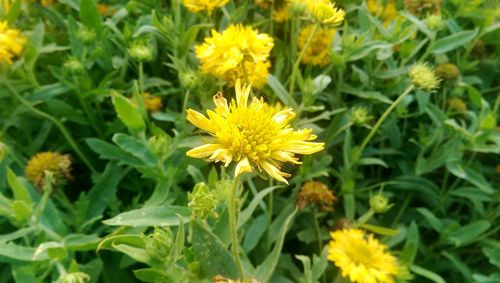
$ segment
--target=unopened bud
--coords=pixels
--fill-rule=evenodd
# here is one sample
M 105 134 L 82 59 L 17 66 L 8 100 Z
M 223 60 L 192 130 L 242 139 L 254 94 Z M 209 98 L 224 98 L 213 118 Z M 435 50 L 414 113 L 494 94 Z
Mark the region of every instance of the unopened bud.
M 434 70 L 425 64 L 417 63 L 410 69 L 409 74 L 411 80 L 414 86 L 428 91 L 432 91 L 439 87 L 440 80 L 436 76 Z
M 188 192 L 188 199 L 189 201 L 188 206 L 191 210 L 194 217 L 202 219 L 206 219 L 208 216 L 217 217 L 215 210 L 218 204 L 218 199 L 215 193 L 210 190 L 208 186 L 204 183 L 197 183 L 192 192 Z
M 133 46 L 128 50 L 129 55 L 134 59 L 141 62 L 147 62 L 152 60 L 153 58 L 152 50 L 147 46 L 142 44 L 137 44 Z
M 84 70 L 84 65 L 77 59 L 73 57 L 71 57 L 65 61 L 63 65 L 63 67 L 69 71 L 74 74 L 79 74 L 83 72 Z
M 367 124 L 373 118 L 369 113 L 366 107 L 355 107 L 352 111 L 350 117 L 350 121 L 355 125 L 359 126 L 363 126 Z
M 77 35 L 77 37 L 82 43 L 86 44 L 90 44 L 94 42 L 96 37 L 96 33 L 93 30 L 86 27 L 82 27 L 78 30 Z
M 165 260 L 169 254 L 174 241 L 174 236 L 171 230 L 167 228 L 166 229 L 155 227 L 154 232 L 148 235 L 146 244 L 145 249 L 148 254 L 153 257 L 161 261 Z
M 390 209 L 390 207 L 393 205 L 389 204 L 389 199 L 385 196 L 381 194 L 376 194 L 378 195 L 372 196 L 369 200 L 370 206 L 372 210 L 376 213 L 383 213 Z

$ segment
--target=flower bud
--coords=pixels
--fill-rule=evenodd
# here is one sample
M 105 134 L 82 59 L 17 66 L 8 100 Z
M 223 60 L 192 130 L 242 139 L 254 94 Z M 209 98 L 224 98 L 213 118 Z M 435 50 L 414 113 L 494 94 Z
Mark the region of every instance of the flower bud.
M 465 114 L 463 113 L 467 112 L 467 104 L 461 99 L 457 97 L 455 97 L 450 99 L 449 98 L 448 104 L 450 109 L 454 110 L 455 111 L 460 114 Z
M 80 28 L 77 33 L 77 37 L 83 44 L 87 44 L 87 45 L 92 43 L 95 41 L 96 35 L 95 31 L 84 26 Z
M 458 79 L 460 75 L 460 73 L 456 65 L 449 63 L 445 63 L 437 66 L 435 70 L 435 73 L 439 78 L 450 81 L 454 81 Z
M 87 274 L 82 272 L 73 272 L 71 273 L 61 274 L 57 280 L 56 283 L 84 283 L 90 281 L 91 277 Z
M 164 228 L 155 227 L 154 232 L 148 235 L 146 244 L 145 249 L 148 254 L 152 257 L 158 260 L 163 261 L 166 259 L 170 252 L 172 246 L 174 242 L 174 236 L 172 232 L 169 228 L 163 229 Z
M 195 89 L 199 82 L 198 76 L 195 72 L 191 70 L 186 70 L 188 71 L 181 71 L 179 75 L 179 78 L 181 85 L 187 89 Z
M 370 206 L 372 210 L 376 213 L 383 213 L 390 209 L 390 207 L 393 205 L 389 204 L 389 199 L 385 196 L 381 194 L 376 194 L 378 195 L 372 196 L 369 200 Z
M 409 72 L 410 78 L 414 86 L 428 91 L 432 91 L 439 87 L 440 79 L 437 78 L 433 69 L 429 67 L 426 64 L 418 63 L 413 65 Z
M 147 62 L 152 60 L 153 58 L 152 50 L 147 46 L 142 44 L 137 44 L 133 46 L 128 50 L 129 55 L 134 59 L 140 62 Z
M 214 211 L 217 206 L 219 202 L 215 193 L 211 191 L 205 183 L 197 183 L 192 192 L 188 192 L 188 199 L 189 201 L 188 206 L 191 210 L 192 214 L 195 218 L 206 219 L 208 216 L 217 217 L 217 213 Z
M 166 156 L 169 152 L 170 138 L 167 134 L 163 133 L 162 134 L 158 134 L 151 137 L 148 141 L 148 145 L 150 149 L 153 153 L 161 158 L 162 157 Z
M 77 59 L 73 57 L 71 57 L 65 61 L 63 65 L 63 67 L 69 71 L 74 74 L 81 74 L 84 70 L 84 65 Z
M 365 126 L 373 117 L 369 115 L 369 113 L 366 107 L 354 107 L 352 111 L 351 110 L 350 120 L 354 125 L 361 126 Z
M 442 29 L 444 25 L 443 22 L 441 15 L 429 15 L 425 20 L 425 22 L 428 28 L 432 30 L 437 30 L 435 31 Z

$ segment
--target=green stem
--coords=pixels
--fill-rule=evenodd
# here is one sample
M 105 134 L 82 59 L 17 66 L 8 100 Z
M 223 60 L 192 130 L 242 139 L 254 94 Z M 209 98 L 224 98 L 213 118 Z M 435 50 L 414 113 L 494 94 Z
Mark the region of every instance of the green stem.
M 236 213 L 237 196 L 237 192 L 240 182 L 240 176 L 235 176 L 232 184 L 230 197 L 229 204 L 229 220 L 232 244 L 231 246 L 233 257 L 235 261 L 238 268 L 240 280 L 243 281 L 244 275 L 239 253 L 239 242 L 237 232 L 237 217 Z
M 400 103 L 414 88 L 414 86 L 410 85 L 387 109 L 378 120 L 362 143 L 357 152 L 358 153 L 353 159 L 353 163 L 356 163 L 358 161 L 362 154 L 364 149 L 371 140 L 378 130 L 382 124 L 389 115 Z
M 141 62 L 139 62 L 138 73 L 139 71 L 139 89 L 140 95 L 143 95 L 144 93 L 144 76 L 143 63 Z
M 312 208 L 313 212 L 313 218 L 315 230 L 316 236 L 318 243 L 318 254 L 321 254 L 323 249 L 322 239 L 321 238 L 320 227 L 318 222 L 317 209 L 318 208 L 314 207 Z
M 291 102 L 295 85 L 295 81 L 297 74 L 299 71 L 299 67 L 300 63 L 316 32 L 319 26 L 320 25 L 316 24 L 313 29 L 307 40 L 295 62 L 292 69 L 291 80 L 289 90 L 289 103 Z
M 371 219 L 375 213 L 371 208 L 368 211 L 356 220 L 356 225 L 361 225 L 365 223 Z
M 94 175 L 97 171 L 83 153 L 69 132 L 64 126 L 61 122 L 52 116 L 42 111 L 35 108 L 27 101 L 4 79 L 4 83 L 12 94 L 27 108 L 33 113 L 46 119 L 53 123 L 61 132 L 66 139 L 69 144 L 80 158 L 87 166 L 91 170 Z

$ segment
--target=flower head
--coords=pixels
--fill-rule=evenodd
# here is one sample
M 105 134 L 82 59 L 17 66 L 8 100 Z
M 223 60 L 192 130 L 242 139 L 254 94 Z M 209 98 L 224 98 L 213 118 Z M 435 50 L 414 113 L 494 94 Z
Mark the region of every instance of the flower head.
M 219 202 L 215 193 L 209 189 L 209 187 L 204 183 L 197 183 L 194 188 L 192 192 L 188 192 L 188 199 L 189 201 L 188 206 L 192 212 L 194 217 L 202 219 L 206 219 L 208 216 L 217 217 L 215 210 Z
M 214 9 L 222 7 L 227 4 L 230 0 L 183 0 L 183 3 L 186 8 L 191 12 L 196 13 L 203 11 L 207 11 L 208 14 L 211 14 Z
M 404 0 L 404 5 L 407 10 L 411 13 L 418 16 L 420 15 L 433 14 L 439 14 L 440 12 L 440 4 L 441 0 Z
M 337 26 L 341 24 L 345 17 L 345 10 L 338 8 L 336 8 L 334 3 L 332 3 L 328 0 L 308 0 L 306 3 L 306 10 L 309 15 L 317 22 L 324 25 Z
M 270 176 L 280 181 L 287 183 L 286 178 L 291 175 L 280 171 L 282 163 L 289 162 L 296 164 L 300 164 L 295 154 L 311 154 L 321 151 L 324 147 L 324 143 L 310 142 L 316 138 L 311 129 L 294 130 L 289 124 L 295 115 L 291 108 L 283 109 L 280 105 L 271 106 L 262 99 L 253 98 L 249 103 L 249 97 L 251 86 L 241 86 L 239 79 L 235 85 L 236 100 L 232 99 L 230 105 L 220 92 L 214 96 L 215 110 L 207 110 L 208 118 L 202 114 L 191 109 L 187 109 L 187 118 L 192 124 L 206 132 L 212 137 L 208 138 L 208 143 L 195 148 L 187 152 L 188 156 L 196 158 L 205 158 L 210 161 L 221 162 L 227 167 L 232 161 L 236 162 L 235 176 L 247 172 L 252 172 L 255 168 L 260 172 L 264 171 Z
M 311 40 L 305 51 L 302 59 L 302 63 L 315 65 L 324 67 L 324 66 L 328 65 L 331 61 L 330 53 L 334 38 L 335 30 L 326 28 L 319 27 L 313 35 Z M 314 29 L 314 25 L 309 25 L 300 31 L 298 41 L 298 47 L 302 50 L 305 46 Z
M 160 111 L 162 109 L 163 105 L 161 98 L 158 96 L 152 96 L 150 93 L 146 92 L 144 94 L 143 92 L 144 103 L 146 110 L 152 113 Z
M 435 74 L 440 78 L 451 81 L 459 79 L 460 73 L 456 65 L 449 63 L 444 63 L 439 65 L 438 65 L 435 70 Z
M 22 36 L 19 30 L 15 29 L 9 29 L 7 21 L 0 21 L 0 64 L 2 63 L 13 64 L 13 57 L 20 55 L 26 42 L 26 37 Z
M 316 204 L 321 211 L 333 211 L 333 205 L 337 200 L 337 199 L 332 192 L 328 187 L 328 186 L 318 181 L 310 181 L 303 184 L 297 197 L 297 207 L 302 210 L 305 206 L 310 205 Z
M 39 188 L 43 188 L 45 177 L 45 171 L 50 171 L 53 175 L 54 179 L 54 183 L 58 184 L 65 179 L 70 179 L 71 177 L 70 170 L 71 172 L 71 161 L 69 155 L 63 155 L 59 153 L 53 152 L 41 152 L 32 157 L 29 161 L 26 167 L 25 172 L 26 178 L 29 180 Z
M 418 87 L 425 90 L 432 91 L 439 87 L 440 79 L 436 77 L 434 70 L 427 65 L 421 63 L 417 63 L 410 69 L 409 74 L 411 80 L 414 86 Z
M 395 0 L 368 0 L 366 4 L 367 4 L 368 11 L 373 15 L 377 16 L 381 18 L 385 26 L 387 26 L 394 20 L 398 18 L 396 5 Z
M 259 87 L 265 84 L 267 79 L 268 70 L 271 65 L 268 59 L 271 50 L 274 44 L 272 37 L 264 33 L 259 33 L 251 27 L 239 24 L 230 26 L 223 32 L 219 34 L 216 30 L 212 30 L 212 37 L 205 38 L 205 43 L 195 46 L 196 57 L 201 61 L 201 69 L 203 73 L 211 74 L 232 84 L 233 84 L 239 79 L 247 83 L 252 83 L 254 86 Z
M 386 246 L 381 243 L 370 234 L 367 238 L 364 231 L 359 229 L 344 229 L 329 233 L 332 238 L 329 244 L 328 259 L 334 262 L 335 265 L 340 268 L 343 277 L 348 277 L 350 281 L 358 283 L 390 283 L 394 282 L 394 278 L 398 273 L 398 264 L 396 258 L 386 251 Z

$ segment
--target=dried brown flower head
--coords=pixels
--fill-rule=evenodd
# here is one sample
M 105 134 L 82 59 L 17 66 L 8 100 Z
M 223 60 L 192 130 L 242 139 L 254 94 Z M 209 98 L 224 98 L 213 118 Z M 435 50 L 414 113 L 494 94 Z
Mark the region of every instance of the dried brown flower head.
M 318 181 L 310 181 L 303 184 L 297 197 L 297 202 L 296 204 L 299 209 L 304 209 L 308 205 L 315 205 L 322 211 L 333 211 L 333 206 L 337 199 L 333 193 L 328 187 L 328 186 Z

